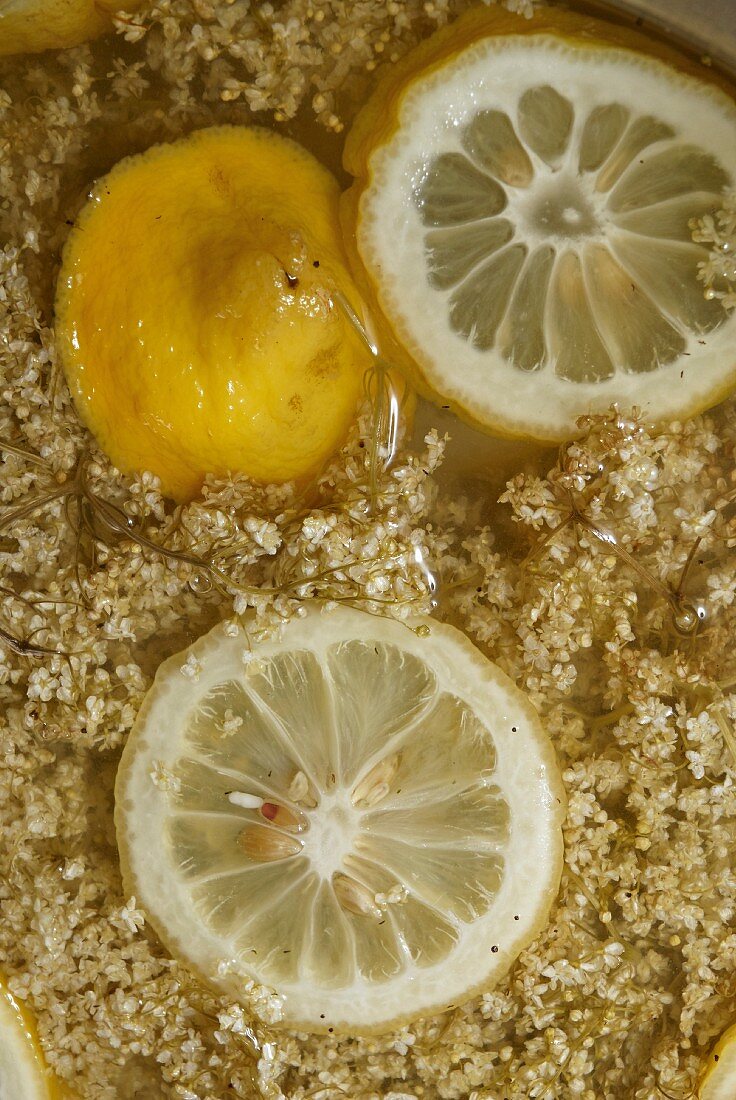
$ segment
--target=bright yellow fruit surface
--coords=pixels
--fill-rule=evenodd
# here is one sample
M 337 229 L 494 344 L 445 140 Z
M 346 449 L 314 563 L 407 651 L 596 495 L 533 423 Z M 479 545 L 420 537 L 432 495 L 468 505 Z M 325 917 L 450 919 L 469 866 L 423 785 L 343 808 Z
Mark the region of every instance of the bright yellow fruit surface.
M 133 11 L 138 5 L 135 0 L 0 0 L 0 56 L 28 52 L 34 53 L 49 49 L 69 47 L 98 36 L 112 29 L 112 14 L 120 10 Z
M 341 444 L 354 418 L 371 355 L 334 299 L 337 291 L 361 312 L 340 241 L 337 182 L 308 152 L 284 137 L 256 128 L 218 126 L 121 162 L 95 187 L 65 247 L 56 304 L 58 346 L 68 382 L 81 417 L 114 462 L 125 472 L 149 470 L 160 477 L 164 492 L 181 501 L 196 495 L 206 473 L 242 472 L 262 482 L 310 479 Z

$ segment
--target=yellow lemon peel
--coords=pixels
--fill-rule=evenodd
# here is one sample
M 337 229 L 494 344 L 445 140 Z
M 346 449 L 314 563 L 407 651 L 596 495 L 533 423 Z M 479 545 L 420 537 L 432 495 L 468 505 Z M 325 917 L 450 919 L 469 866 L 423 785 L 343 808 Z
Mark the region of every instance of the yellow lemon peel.
M 80 415 L 114 463 L 127 472 L 149 470 L 159 476 L 164 491 L 180 501 L 193 497 L 207 473 L 243 472 L 261 482 L 308 481 L 341 445 L 353 420 L 371 355 L 338 303 L 341 297 L 360 310 L 340 238 L 337 182 L 307 151 L 288 139 L 259 128 L 216 127 L 123 161 L 96 185 L 65 247 L 56 300 L 58 343 L 63 367 Z

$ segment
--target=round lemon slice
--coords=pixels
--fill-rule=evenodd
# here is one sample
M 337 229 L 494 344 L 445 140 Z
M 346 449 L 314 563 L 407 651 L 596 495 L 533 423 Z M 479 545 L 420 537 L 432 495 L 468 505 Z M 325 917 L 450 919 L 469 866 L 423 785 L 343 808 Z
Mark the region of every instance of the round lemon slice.
M 578 416 L 618 404 L 638 407 L 656 421 L 696 412 L 720 399 L 736 382 L 736 320 L 717 299 L 707 300 L 697 269 L 708 253 L 692 241 L 691 221 L 717 209 L 736 180 L 736 102 L 720 88 L 675 68 L 671 52 L 665 61 L 621 44 L 637 37 L 612 28 L 613 43 L 605 41 L 606 24 L 552 9 L 529 22 L 507 14 L 475 16 L 411 57 L 358 119 L 346 150 L 346 166 L 358 177 L 344 208 L 361 266 L 391 329 L 419 369 L 424 388 L 488 430 L 552 441 L 574 435 Z
M 376 1031 L 458 1001 L 499 978 L 547 919 L 561 875 L 563 790 L 552 747 L 526 697 L 457 630 L 428 619 L 406 625 L 345 608 L 329 613 L 316 606 L 251 651 L 245 632 L 219 627 L 161 667 L 125 748 L 116 784 L 116 823 L 124 881 L 144 905 L 163 942 L 211 983 L 237 997 L 247 977 L 271 987 L 283 998 L 283 1020 L 291 1026 L 357 1032 Z
M 183 139 L 124 160 L 98 182 L 65 245 L 56 298 L 56 333 L 59 356 L 80 416 L 118 467 L 127 472 L 149 470 L 159 476 L 164 492 L 180 501 L 193 498 L 206 475 L 240 471 L 261 482 L 310 481 L 343 442 L 353 424 L 372 357 L 337 302 L 338 294 L 360 309 L 341 241 L 338 184 L 309 152 L 281 135 L 253 127 L 222 126 L 201 130 Z
M 710 1053 L 705 1064 L 697 1092 L 698 1100 L 732 1100 L 736 1095 L 736 1023 L 725 1031 Z
M 0 981 L 0 1100 L 50 1100 L 59 1094 L 53 1088 L 50 1071 L 46 1066 L 34 1031 L 22 1009 Z

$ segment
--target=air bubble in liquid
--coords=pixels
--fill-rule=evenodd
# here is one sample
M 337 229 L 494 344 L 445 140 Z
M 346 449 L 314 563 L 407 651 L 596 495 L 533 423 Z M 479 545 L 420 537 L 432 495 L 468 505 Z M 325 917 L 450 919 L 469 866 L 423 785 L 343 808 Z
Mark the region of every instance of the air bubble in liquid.
M 210 592 L 212 588 L 212 582 L 206 573 L 196 573 L 189 579 L 189 586 L 191 590 L 197 594 L 206 594 Z
M 678 634 L 687 637 L 695 635 L 705 620 L 707 614 L 706 609 L 703 605 L 690 602 L 686 602 L 681 604 L 677 612 L 673 613 L 673 624 Z

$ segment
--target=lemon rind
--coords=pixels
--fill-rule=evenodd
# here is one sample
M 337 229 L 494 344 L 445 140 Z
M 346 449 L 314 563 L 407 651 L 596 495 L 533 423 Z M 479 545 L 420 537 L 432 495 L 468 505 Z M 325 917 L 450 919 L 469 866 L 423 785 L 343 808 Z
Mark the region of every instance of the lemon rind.
M 18 1094 L 17 1100 L 52 1100 L 59 1095 L 50 1069 L 46 1066 L 32 1022 L 23 1008 L 0 981 L 0 1043 L 12 1062 L 12 1068 L 17 1074 L 15 1083 L 22 1088 L 22 1095 Z M 4 1059 L 0 1053 L 0 1077 Z M 0 1082 L 0 1087 L 9 1084 L 4 1078 Z

